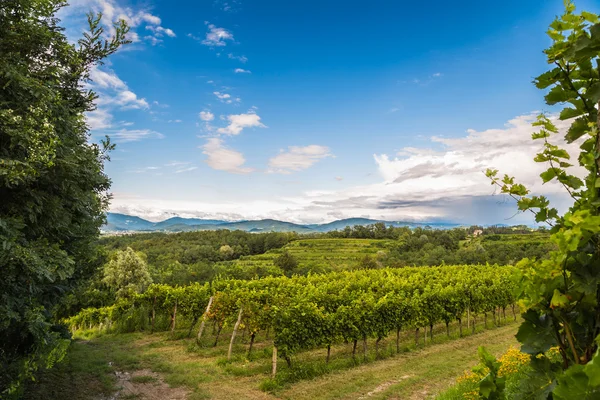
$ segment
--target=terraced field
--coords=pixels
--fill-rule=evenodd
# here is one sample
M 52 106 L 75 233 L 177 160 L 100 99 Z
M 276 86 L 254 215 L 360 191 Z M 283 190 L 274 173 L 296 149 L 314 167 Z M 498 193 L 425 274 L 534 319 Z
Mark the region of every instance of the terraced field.
M 292 242 L 280 249 L 272 250 L 261 255 L 247 256 L 231 262 L 243 268 L 262 267 L 274 266 L 273 260 L 285 251 L 287 251 L 296 258 L 301 268 L 306 269 L 318 269 L 325 266 L 334 270 L 350 269 L 357 266 L 366 255 L 376 258 L 384 255 L 395 242 L 391 240 L 363 239 L 305 239 Z

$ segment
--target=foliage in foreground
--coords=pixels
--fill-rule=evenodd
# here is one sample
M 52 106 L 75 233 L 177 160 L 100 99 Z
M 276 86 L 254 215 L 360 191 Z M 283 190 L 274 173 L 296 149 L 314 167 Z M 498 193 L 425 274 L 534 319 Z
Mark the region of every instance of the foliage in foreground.
M 124 23 L 116 26 L 114 37 L 109 41 L 103 40 L 103 29 L 99 26 L 100 17 L 90 16 L 90 31 L 75 45 L 68 42 L 54 15 L 65 3 L 60 0 L 3 0 L 0 4 L 0 162 L 0 262 L 2 269 L 0 284 L 0 396 L 17 394 L 22 383 L 39 367 L 50 367 L 64 356 L 68 342 L 68 333 L 54 322 L 53 312 L 66 293 L 92 272 L 94 266 L 95 242 L 104 219 L 110 181 L 103 171 L 103 165 L 111 146 L 108 141 L 100 145 L 90 144 L 84 113 L 94 109 L 95 94 L 83 88 L 82 84 L 89 80 L 90 70 L 126 42 L 127 29 Z
M 532 135 L 532 139 L 543 142 L 543 150 L 535 156 L 535 161 L 549 164 L 549 168 L 540 175 L 544 184 L 550 182 L 562 185 L 574 202 L 568 212 L 561 217 L 544 196 L 530 196 L 527 188 L 508 176 L 500 179 L 494 169 L 486 173 L 501 190 L 517 199 L 519 210 L 534 212 L 537 222 L 546 222 L 551 225 L 552 240 L 559 247 L 548 259 L 539 261 L 525 259 L 519 263 L 520 275 L 520 299 L 527 309 L 517 336 L 522 345 L 521 350 L 530 355 L 531 374 L 524 376 L 518 398 L 591 399 L 600 397 L 600 372 L 597 337 L 600 333 L 600 122 L 598 116 L 600 101 L 600 18 L 596 14 L 585 12 L 576 15 L 573 2 L 565 1 L 566 11 L 551 24 L 548 34 L 554 43 L 544 52 L 553 68 L 536 78 L 535 83 L 539 89 L 550 89 L 544 98 L 549 105 L 569 103 L 560 113 L 559 119 L 571 122 L 564 141 L 579 144 L 580 150 L 577 162 L 586 175 L 583 180 L 573 174 L 569 152 L 549 142 L 558 130 L 552 119 L 542 114 L 534 124 L 540 130 Z M 479 392 L 483 398 L 507 398 L 500 381 L 495 376 L 481 382 Z M 553 346 L 559 348 L 560 360 L 554 360 L 547 354 Z M 526 381 L 538 384 L 525 385 Z

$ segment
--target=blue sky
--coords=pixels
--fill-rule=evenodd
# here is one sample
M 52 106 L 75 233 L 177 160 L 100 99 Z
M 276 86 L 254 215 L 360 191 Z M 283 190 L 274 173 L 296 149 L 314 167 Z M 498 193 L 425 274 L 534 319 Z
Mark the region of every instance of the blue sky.
M 438 1 L 407 2 L 403 1 L 173 1 L 75 0 L 60 13 L 70 38 L 79 37 L 86 10 L 103 11 L 105 23 L 124 17 L 130 25 L 133 42 L 92 72 L 92 87 L 100 94 L 98 110 L 87 116 L 94 140 L 108 133 L 118 145 L 106 170 L 113 180 L 113 210 L 158 220 L 174 215 L 235 219 L 274 218 L 296 222 L 325 222 L 344 217 L 366 217 L 391 220 L 442 220 L 465 223 L 531 223 L 531 216 L 514 216 L 515 204 L 495 195 L 481 171 L 490 166 L 514 175 L 564 205 L 564 199 L 554 187 L 535 186 L 541 168 L 530 161 L 537 147 L 528 140 L 534 111 L 554 111 L 543 104 L 543 93 L 533 87 L 532 78 L 545 71 L 546 27 L 562 9 L 562 1 L 464 1 L 457 3 Z M 577 1 L 578 8 L 594 11 L 592 1 Z

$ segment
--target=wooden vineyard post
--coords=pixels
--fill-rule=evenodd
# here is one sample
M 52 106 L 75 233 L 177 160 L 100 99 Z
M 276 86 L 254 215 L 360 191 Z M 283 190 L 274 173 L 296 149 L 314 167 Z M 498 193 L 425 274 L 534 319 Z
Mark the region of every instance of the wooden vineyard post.
M 171 336 L 173 336 L 175 328 L 176 323 L 177 309 L 178 299 L 176 299 L 175 302 L 173 313 L 171 331 Z
M 213 296 L 209 297 L 209 301 L 206 309 L 205 312 L 201 318 L 201 322 L 197 337 L 196 342 L 199 343 L 201 337 L 205 326 L 206 317 L 208 314 L 213 301 Z
M 470 326 L 470 319 L 471 321 L 470 314 L 470 308 L 471 307 L 467 308 L 467 330 L 469 330 Z
M 238 329 L 241 322 L 242 314 L 243 311 L 241 307 L 240 309 L 237 320 L 234 326 L 233 332 L 231 338 L 229 347 L 227 359 L 229 360 L 231 357 L 233 346 L 237 332 Z
M 272 361 L 272 377 L 275 377 L 277 369 L 277 347 L 274 346 L 273 348 Z

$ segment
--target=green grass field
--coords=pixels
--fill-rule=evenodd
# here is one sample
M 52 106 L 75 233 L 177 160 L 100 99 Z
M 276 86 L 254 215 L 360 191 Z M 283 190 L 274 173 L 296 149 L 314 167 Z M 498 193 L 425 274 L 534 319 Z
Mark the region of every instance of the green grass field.
M 185 338 L 186 330 L 176 331 L 174 338 L 167 333 L 100 334 L 91 331 L 85 332 L 73 343 L 65 361 L 39 376 L 37 381 L 28 386 L 26 399 L 37 400 L 67 399 L 71 400 L 104 399 L 156 399 L 160 398 L 183 399 L 344 399 L 370 398 L 417 399 L 434 398 L 436 394 L 448 388 L 463 371 L 477 364 L 477 346 L 484 345 L 493 353 L 499 355 L 515 344 L 516 323 L 510 318 L 499 327 L 483 329 L 481 318 L 475 334 L 458 338 L 457 327 L 453 325 L 450 338 L 446 336 L 445 326 L 436 326 L 434 341 L 424 344 L 422 334 L 417 348 L 413 330 L 402 333 L 401 352 L 396 354 L 394 337 L 387 338 L 380 343 L 379 356 L 376 358 L 374 341 L 369 340 L 367 357 L 363 360 L 362 349 L 356 359 L 352 359 L 352 343 L 333 346 L 330 363 L 325 363 L 325 349 L 302 352 L 296 356 L 290 370 L 280 358 L 277 380 L 270 379 L 272 341 L 261 335 L 251 355 L 247 356 L 248 336 L 241 335 L 235 345 L 232 360 L 227 360 L 229 337 L 224 333 L 217 346 L 213 348 L 214 338 L 209 330 L 198 346 L 193 339 Z

